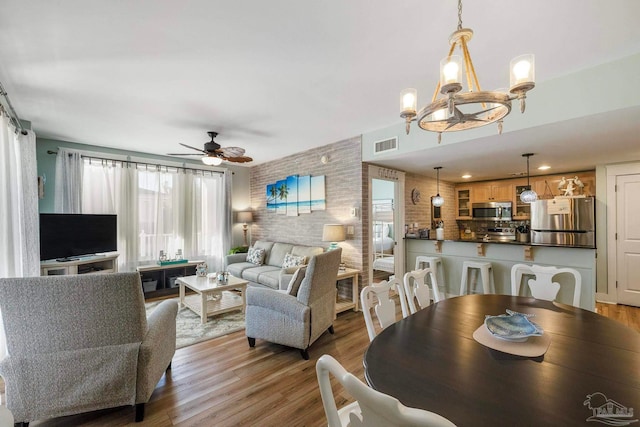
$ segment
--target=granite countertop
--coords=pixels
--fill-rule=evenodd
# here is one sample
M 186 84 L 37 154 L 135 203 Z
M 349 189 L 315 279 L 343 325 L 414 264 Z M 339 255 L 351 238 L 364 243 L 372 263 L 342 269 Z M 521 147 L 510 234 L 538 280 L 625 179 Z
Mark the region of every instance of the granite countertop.
M 492 243 L 507 244 L 530 245 L 537 245 L 535 244 L 514 241 L 485 240 L 481 239 L 446 239 L 441 241 L 456 242 L 482 243 Z M 406 240 L 422 240 L 429 241 L 427 240 L 436 241 L 438 240 L 429 238 L 411 237 L 405 237 Z
M 445 239 L 444 242 L 452 242 L 475 243 L 480 243 L 503 244 L 509 245 L 530 246 L 553 247 L 573 248 L 582 249 L 596 249 L 591 247 L 571 246 L 557 245 L 538 243 L 527 242 L 511 241 L 486 240 L 480 239 Z M 431 239 L 415 237 L 405 237 L 404 240 L 413 240 L 436 241 L 436 239 Z

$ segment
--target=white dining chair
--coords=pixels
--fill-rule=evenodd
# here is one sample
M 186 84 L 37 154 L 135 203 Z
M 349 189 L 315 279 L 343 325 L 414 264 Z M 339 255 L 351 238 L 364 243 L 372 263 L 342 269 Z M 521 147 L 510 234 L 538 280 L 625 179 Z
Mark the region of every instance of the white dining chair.
M 450 427 L 455 426 L 452 422 L 437 414 L 429 411 L 404 406 L 395 398 L 372 389 L 346 370 L 336 359 L 326 354 L 319 358 L 316 367 L 316 371 L 322 400 L 329 427 L 345 427 L 349 426 L 378 427 L 412 426 L 419 427 Z M 332 388 L 329 374 L 332 374 L 356 401 L 345 406 L 338 410 Z
M 560 283 L 552 281 L 557 274 L 566 273 L 571 274 L 574 278 L 574 291 L 572 305 L 578 307 L 580 306 L 581 288 L 581 275 L 577 270 L 565 267 L 560 268 L 552 266 L 528 265 L 524 264 L 515 264 L 511 270 L 511 277 L 512 295 L 518 295 L 520 291 L 520 283 L 523 275 L 529 275 L 536 276 L 527 281 L 529 287 L 534 298 L 550 301 L 554 301 L 560 289 Z
M 403 319 L 410 314 L 402 282 L 396 278 L 388 281 L 384 281 L 367 286 L 362 290 L 360 295 L 361 301 L 361 306 L 365 321 L 369 338 L 372 341 L 377 334 L 375 328 L 372 313 L 372 309 L 374 310 L 380 326 L 383 329 L 396 322 L 396 304 L 390 295 L 390 290 L 396 290 L 401 307 Z
M 430 268 L 434 271 L 434 276 L 437 278 L 438 286 L 443 287 L 442 290 L 438 289 L 437 295 L 434 295 L 433 300 L 437 302 L 446 298 L 446 284 L 445 280 L 443 262 L 441 257 L 437 257 L 420 255 L 416 257 L 415 266 L 415 270 L 419 270 L 425 268 Z M 426 277 L 429 279 L 429 276 Z
M 526 275 L 529 276 L 533 276 L 530 265 L 518 263 L 513 265 L 511 269 L 511 295 L 515 296 L 519 296 L 521 288 L 522 277 Z
M 431 304 L 431 295 L 436 303 L 439 299 L 438 285 L 436 276 L 431 268 L 426 268 L 424 269 L 416 270 L 406 273 L 403 278 L 405 293 L 411 314 L 415 313 L 420 309 L 424 308 Z M 432 287 L 431 290 L 425 280 L 428 275 Z

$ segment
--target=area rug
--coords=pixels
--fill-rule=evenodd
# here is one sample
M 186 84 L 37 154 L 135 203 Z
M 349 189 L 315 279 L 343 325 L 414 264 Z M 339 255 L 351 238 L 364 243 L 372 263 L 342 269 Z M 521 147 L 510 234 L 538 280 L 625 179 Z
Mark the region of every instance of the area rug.
M 184 307 L 179 309 L 177 319 L 176 348 L 180 348 L 238 331 L 245 329 L 245 321 L 244 314 L 239 310 L 214 316 L 210 316 L 205 324 L 201 323 L 200 316 L 196 314 L 188 308 Z M 145 303 L 147 316 L 153 311 L 162 300 Z M 178 297 L 170 299 L 178 302 Z

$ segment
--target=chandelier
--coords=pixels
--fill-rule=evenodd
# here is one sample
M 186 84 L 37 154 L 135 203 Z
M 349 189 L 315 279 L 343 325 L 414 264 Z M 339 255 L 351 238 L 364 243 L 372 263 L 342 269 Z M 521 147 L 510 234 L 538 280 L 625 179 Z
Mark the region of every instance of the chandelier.
M 462 28 L 462 2 L 458 0 L 458 28 L 449 38 L 450 46 L 449 53 L 440 63 L 440 80 L 435 89 L 431 103 L 427 105 L 417 112 L 417 90 L 413 88 L 403 89 L 400 99 L 401 116 L 406 122 L 406 133 L 409 134 L 411 121 L 416 120 L 421 129 L 438 133 L 438 143 L 441 143 L 441 133 L 471 129 L 497 122 L 499 133 L 502 133 L 502 119 L 511 112 L 511 101 L 516 99 L 520 100 L 520 111 L 524 114 L 526 93 L 535 87 L 534 68 L 534 54 L 520 55 L 510 62 L 510 86 L 509 93 L 500 90 L 490 91 L 483 91 L 480 86 L 468 48 L 468 43 L 474 34 L 471 28 Z M 463 68 L 468 92 L 462 92 Z M 453 55 L 457 46 L 463 55 Z M 438 98 L 439 93 L 445 96 Z

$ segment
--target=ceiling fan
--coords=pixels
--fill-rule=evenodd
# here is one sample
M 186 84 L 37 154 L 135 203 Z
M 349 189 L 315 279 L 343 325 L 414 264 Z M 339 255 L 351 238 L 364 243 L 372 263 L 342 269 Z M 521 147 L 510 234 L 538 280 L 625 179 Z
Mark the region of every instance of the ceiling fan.
M 179 144 L 185 147 L 199 152 L 198 154 L 194 153 L 168 153 L 168 155 L 181 156 L 185 156 L 196 155 L 200 156 L 204 155 L 201 160 L 205 165 L 220 165 L 223 160 L 238 163 L 244 163 L 254 160 L 250 157 L 244 156 L 245 150 L 239 147 L 222 147 L 213 140 L 219 134 L 214 131 L 209 131 L 208 134 L 211 138 L 211 141 L 204 143 L 204 149 L 196 148 L 183 143 Z

